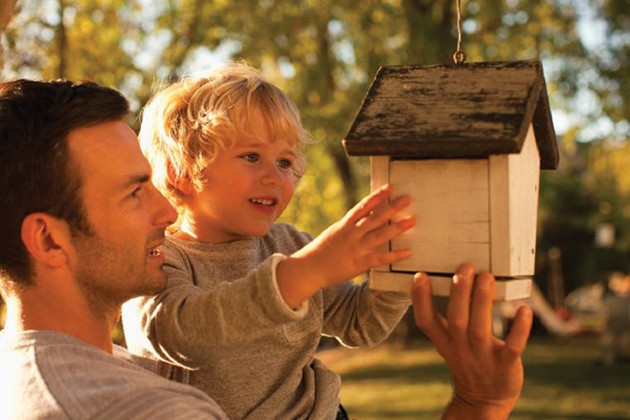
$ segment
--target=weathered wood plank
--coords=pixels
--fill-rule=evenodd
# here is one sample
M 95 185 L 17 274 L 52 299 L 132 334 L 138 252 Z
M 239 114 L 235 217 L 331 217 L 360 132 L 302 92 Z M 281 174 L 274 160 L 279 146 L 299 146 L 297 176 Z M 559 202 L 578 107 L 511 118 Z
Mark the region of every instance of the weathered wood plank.
M 526 140 L 521 152 L 516 154 L 493 156 L 489 158 L 490 178 L 490 214 L 491 254 L 491 269 L 495 275 L 515 277 L 522 276 L 530 276 L 534 275 L 535 261 L 536 235 L 538 200 L 539 172 L 539 156 L 535 141 L 534 129 L 530 126 Z
M 411 289 L 413 278 L 413 273 L 385 272 L 375 270 L 371 270 L 369 274 L 369 284 L 372 289 L 378 290 L 409 293 Z M 495 301 L 502 301 L 526 298 L 530 296 L 532 284 L 532 279 L 526 279 L 501 280 L 497 280 L 495 284 Z M 431 283 L 433 296 L 449 296 L 452 282 L 452 277 L 429 275 Z
M 380 69 L 343 144 L 350 155 L 386 155 L 403 158 L 478 158 L 496 154 L 516 153 L 520 151 L 529 125 L 533 122 L 541 155 L 541 168 L 555 168 L 558 163 L 558 151 L 550 113 L 541 63 L 536 61 L 495 63 L 476 63 L 460 65 L 411 66 L 388 66 Z
M 389 178 L 390 174 L 389 170 L 390 158 L 389 156 L 374 156 L 370 158 L 370 189 L 372 193 L 379 188 L 389 183 Z M 390 250 L 391 241 L 379 246 L 377 249 L 378 252 L 386 252 Z M 389 270 L 390 266 L 388 265 L 376 267 L 385 271 Z M 394 194 L 400 195 L 395 190 Z
M 410 248 L 413 254 L 409 259 L 392 265 L 393 271 L 422 271 L 438 273 L 453 273 L 459 264 L 466 262 L 474 263 L 479 269 L 486 270 L 490 269 L 490 245 L 488 171 L 488 159 L 433 160 L 395 160 L 390 162 L 390 182 L 397 193 L 409 195 L 412 199 L 411 213 L 416 216 L 417 227 L 409 231 L 392 241 L 392 249 Z

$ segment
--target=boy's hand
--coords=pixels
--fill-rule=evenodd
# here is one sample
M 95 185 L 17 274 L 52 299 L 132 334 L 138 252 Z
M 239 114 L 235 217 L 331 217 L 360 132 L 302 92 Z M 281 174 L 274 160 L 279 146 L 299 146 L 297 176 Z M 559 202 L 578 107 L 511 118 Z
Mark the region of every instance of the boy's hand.
M 458 269 L 453 281 L 446 316 L 442 316 L 434 310 L 430 282 L 426 274 L 415 274 L 412 290 L 413 309 L 416 324 L 431 340 L 448 365 L 453 383 L 453 397 L 444 415 L 444 419 L 507 419 L 519 396 L 523 385 L 524 377 L 521 355 L 525 348 L 532 323 L 532 311 L 527 305 L 519 308 L 507 339 L 503 341 L 492 336 L 492 308 L 495 280 L 492 274 L 485 272 L 476 275 L 473 265 L 465 264 Z
M 405 217 L 397 221 L 389 222 L 410 204 L 410 198 L 404 195 L 388 203 L 392 188 L 386 185 L 365 198 L 349 211 L 343 218 L 332 225 L 310 243 L 279 264 L 276 273 L 280 290 L 288 305 L 295 308 L 321 289 L 339 284 L 377 266 L 389 264 L 405 259 L 411 255 L 411 251 L 407 249 L 392 251 L 377 248 L 395 238 L 415 225 L 414 217 Z

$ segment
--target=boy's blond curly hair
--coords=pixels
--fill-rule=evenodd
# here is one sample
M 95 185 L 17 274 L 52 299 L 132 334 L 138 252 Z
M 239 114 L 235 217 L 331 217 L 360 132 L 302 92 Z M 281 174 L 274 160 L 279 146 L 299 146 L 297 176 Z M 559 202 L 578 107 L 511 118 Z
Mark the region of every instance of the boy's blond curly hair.
M 239 135 L 247 134 L 251 116 L 257 111 L 262 114 L 275 138 L 293 139 L 296 150 L 313 140 L 301 124 L 299 111 L 280 89 L 263 79 L 259 72 L 246 64 L 232 62 L 195 77 L 185 77 L 156 94 L 143 109 L 139 139 L 142 150 L 153 168 L 153 183 L 182 214 L 180 191 L 172 184 L 178 180 L 188 180 L 196 191 L 200 191 L 204 183 L 203 172 L 213 161 L 218 150 L 230 147 Z M 306 168 L 305 160 L 300 153 L 294 167 L 296 176 L 300 177 Z

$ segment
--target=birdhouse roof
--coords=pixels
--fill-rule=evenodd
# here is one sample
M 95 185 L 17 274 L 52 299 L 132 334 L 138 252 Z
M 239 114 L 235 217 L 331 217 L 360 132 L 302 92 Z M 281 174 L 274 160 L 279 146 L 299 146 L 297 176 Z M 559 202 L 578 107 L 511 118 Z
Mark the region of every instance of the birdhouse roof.
M 481 158 L 496 154 L 520 153 L 530 124 L 532 123 L 541 160 L 541 169 L 556 169 L 560 160 L 541 61 L 518 61 L 514 62 L 490 62 L 463 64 L 421 66 L 413 65 L 380 67 L 343 144 L 349 155 L 387 155 L 394 158 L 415 159 L 438 158 Z

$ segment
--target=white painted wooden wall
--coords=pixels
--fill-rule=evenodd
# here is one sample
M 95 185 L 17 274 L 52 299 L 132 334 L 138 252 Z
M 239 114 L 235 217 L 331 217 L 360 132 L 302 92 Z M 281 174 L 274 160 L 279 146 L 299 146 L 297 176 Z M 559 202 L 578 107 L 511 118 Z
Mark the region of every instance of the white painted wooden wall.
M 497 277 L 506 278 L 497 285 L 497 300 L 528 297 L 534 272 L 540 159 L 531 124 L 520 154 L 491 155 L 488 159 L 449 159 L 393 160 L 386 156 L 372 157 L 371 189 L 375 189 L 386 183 L 391 183 L 395 196 L 405 194 L 412 196 L 412 206 L 409 213 L 416 215 L 417 227 L 388 244 L 391 249 L 411 248 L 412 258 L 388 267 L 381 267 L 371 273 L 371 287 L 387 290 L 409 290 L 412 274 L 417 271 L 430 272 L 435 294 L 448 295 L 452 275 L 462 262 L 471 262 L 480 270 L 489 270 Z

